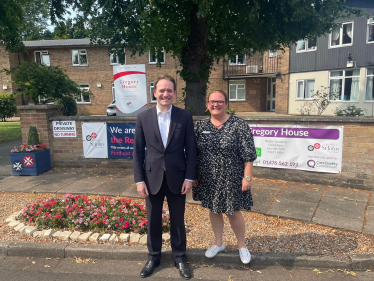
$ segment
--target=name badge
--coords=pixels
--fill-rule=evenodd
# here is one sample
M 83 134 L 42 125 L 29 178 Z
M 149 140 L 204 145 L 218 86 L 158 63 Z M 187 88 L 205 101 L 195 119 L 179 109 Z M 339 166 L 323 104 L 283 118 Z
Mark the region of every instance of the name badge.
M 212 132 L 208 131 L 204 131 L 201 133 L 206 134 L 210 134 Z

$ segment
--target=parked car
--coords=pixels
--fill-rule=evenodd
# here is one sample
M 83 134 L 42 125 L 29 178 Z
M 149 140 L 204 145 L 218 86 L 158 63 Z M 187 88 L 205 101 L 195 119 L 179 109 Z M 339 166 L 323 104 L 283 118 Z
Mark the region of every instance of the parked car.
M 114 99 L 110 105 L 108 105 L 107 110 L 107 116 L 116 116 L 117 112 L 115 100 Z

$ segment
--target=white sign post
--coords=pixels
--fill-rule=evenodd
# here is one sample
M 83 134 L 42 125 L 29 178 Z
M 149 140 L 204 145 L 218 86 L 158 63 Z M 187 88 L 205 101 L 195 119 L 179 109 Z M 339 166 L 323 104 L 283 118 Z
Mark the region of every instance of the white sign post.
M 117 111 L 117 116 L 135 116 L 142 111 L 148 109 L 147 100 L 147 93 L 146 76 L 145 65 L 119 65 L 113 67 L 115 94 L 116 107 Z

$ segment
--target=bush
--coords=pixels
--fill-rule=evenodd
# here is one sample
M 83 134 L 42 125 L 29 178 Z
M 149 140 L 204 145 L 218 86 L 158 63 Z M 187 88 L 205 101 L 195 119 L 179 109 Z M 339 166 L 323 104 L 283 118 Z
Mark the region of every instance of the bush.
M 38 135 L 36 127 L 32 126 L 30 126 L 29 131 L 27 143 L 29 145 L 36 145 L 40 143 L 39 139 L 39 135 Z
M 63 105 L 63 109 L 62 107 L 61 111 L 64 116 L 76 116 L 77 114 L 77 105 L 75 99 L 70 95 L 66 95 L 61 98 L 57 99 L 56 104 L 61 104 Z
M 230 114 L 231 115 L 235 115 L 235 109 L 233 108 L 228 109 L 230 108 L 226 109 L 226 113 Z
M 5 118 L 9 118 L 14 116 L 14 115 L 17 111 L 16 104 L 16 100 L 14 95 L 7 93 L 3 93 L 5 94 L 0 94 L 0 120 L 6 121 L 5 120 Z
M 337 107 L 334 112 L 336 116 L 354 116 L 358 117 L 360 116 L 364 116 L 364 111 L 360 106 L 359 108 L 357 107 L 353 104 L 349 104 L 344 108 Z

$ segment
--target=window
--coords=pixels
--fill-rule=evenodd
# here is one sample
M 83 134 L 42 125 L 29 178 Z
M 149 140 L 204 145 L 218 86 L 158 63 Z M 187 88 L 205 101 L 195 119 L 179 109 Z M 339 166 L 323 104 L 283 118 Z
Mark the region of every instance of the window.
M 353 41 L 353 22 L 349 22 L 351 23 L 344 23 L 340 26 L 335 27 L 330 35 L 330 47 L 338 47 L 346 45 L 352 45 Z
M 229 82 L 229 95 L 230 101 L 236 101 L 245 100 L 245 80 L 235 80 Z
M 297 80 L 297 92 L 296 99 L 313 99 L 314 92 L 315 88 L 315 81 L 314 79 L 312 80 Z
M 269 58 L 276 57 L 277 57 L 277 51 L 275 50 L 269 50 Z
M 317 39 L 316 36 L 315 38 L 299 40 L 297 43 L 296 53 L 297 52 L 314 51 L 317 49 L 316 43 Z
M 113 53 L 111 53 L 110 56 L 110 65 L 116 65 L 120 63 L 118 55 L 116 55 Z M 126 60 L 125 51 L 124 49 L 124 60 L 123 65 L 126 64 Z
M 355 70 L 330 71 L 330 93 L 336 96 L 336 101 L 358 101 L 359 93 L 359 87 L 360 69 L 353 69 Z
M 374 68 L 368 68 L 367 70 L 367 74 L 366 81 L 367 79 L 366 86 L 366 90 L 365 101 L 374 101 Z
M 156 64 L 158 63 L 156 51 L 157 51 L 156 48 L 154 53 L 151 53 L 151 51 L 149 51 L 149 64 Z M 165 62 L 165 53 L 163 48 L 161 52 L 162 54 L 162 59 L 160 61 L 161 64 L 164 64 Z
M 246 63 L 246 56 L 245 54 L 243 55 L 237 55 L 230 58 L 229 59 L 229 64 L 232 65 L 245 65 Z
M 112 101 L 115 101 L 115 86 L 113 81 L 112 84 Z
M 367 42 L 370 43 L 374 43 L 374 18 L 368 20 L 367 33 Z
M 35 62 L 41 64 L 43 64 L 47 66 L 51 66 L 50 65 L 49 51 L 36 51 L 34 52 L 35 58 Z
M 86 50 L 72 50 L 72 65 L 75 66 L 87 66 L 87 54 Z
M 88 94 L 83 94 L 81 95 L 76 95 L 75 98 L 77 103 L 88 103 L 92 102 L 90 100 L 90 95 Z M 80 84 L 80 88 L 84 91 L 89 92 L 89 85 L 87 84 Z
M 150 82 L 150 99 L 151 103 L 156 103 L 157 101 L 156 97 L 154 95 L 154 82 Z

